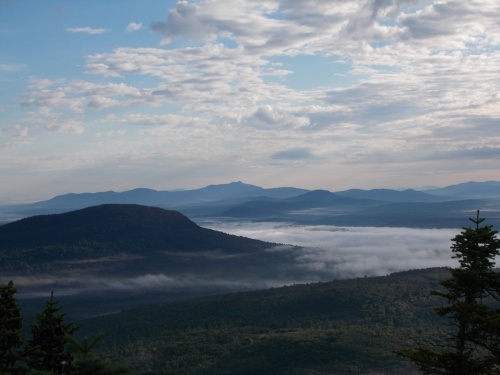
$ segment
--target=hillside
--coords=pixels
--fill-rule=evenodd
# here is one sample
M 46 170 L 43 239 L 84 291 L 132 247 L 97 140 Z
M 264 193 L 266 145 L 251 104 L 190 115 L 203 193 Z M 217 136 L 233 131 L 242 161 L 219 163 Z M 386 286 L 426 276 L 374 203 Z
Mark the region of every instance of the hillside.
M 2 254 L 10 253 L 14 255 L 13 249 L 56 247 L 85 246 L 89 248 L 84 254 L 77 251 L 66 252 L 65 259 L 111 255 L 115 251 L 126 253 L 138 252 L 142 254 L 163 251 L 200 251 L 218 249 L 235 253 L 252 250 L 264 244 L 259 241 L 235 237 L 200 227 L 179 212 L 165 210 L 160 208 L 136 205 L 107 204 L 61 214 L 35 216 L 0 226 L 0 235 L 2 239 L 0 246 Z
M 438 282 L 449 275 L 445 269 L 428 269 L 393 274 L 385 277 L 362 278 L 294 286 L 209 297 L 178 303 L 145 307 L 81 322 L 85 333 L 105 332 L 105 337 L 99 349 L 104 356 L 118 363 L 126 363 L 133 368 L 133 374 L 201 374 L 205 375 L 282 374 L 414 374 L 406 363 L 393 355 L 392 350 L 412 344 L 413 340 L 438 335 L 442 322 L 432 311 L 441 301 L 429 295 L 430 290 L 438 288 Z
M 260 279 L 265 283 L 268 278 L 279 276 L 284 254 L 267 251 L 277 245 L 260 241 L 232 235 L 200 227 L 180 213 L 159 208 L 135 205 L 102 205 L 61 214 L 35 216 L 0 226 L 0 268 L 2 281 L 21 278 L 18 283 L 24 292 L 37 288 L 61 290 L 69 290 L 73 293 L 79 290 L 122 290 L 152 288 L 167 290 L 174 288 L 194 289 L 211 287 L 221 290 L 234 284 L 245 290 L 245 278 Z

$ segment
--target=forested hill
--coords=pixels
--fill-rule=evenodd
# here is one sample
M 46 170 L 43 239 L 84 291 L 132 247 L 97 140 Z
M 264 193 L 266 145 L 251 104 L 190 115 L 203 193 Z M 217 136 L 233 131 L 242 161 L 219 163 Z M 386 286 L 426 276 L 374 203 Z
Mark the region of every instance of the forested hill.
M 130 365 L 134 374 L 246 375 L 250 374 L 273 375 L 379 374 L 404 375 L 417 374 L 407 362 L 393 354 L 394 350 L 414 345 L 416 341 L 437 338 L 446 320 L 439 319 L 433 309 L 443 303 L 429 291 L 439 289 L 439 281 L 449 277 L 449 271 L 441 268 L 396 273 L 388 276 L 334 281 L 207 297 L 186 302 L 144 307 L 83 321 L 82 328 L 88 335 L 102 332 L 106 335 L 99 349 L 102 355 L 114 362 Z
M 134 205 L 105 204 L 62 214 L 43 215 L 26 218 L 0 227 L 0 234 L 2 238 L 1 248 L 9 248 L 13 246 L 70 244 L 84 240 L 113 242 L 118 241 L 142 240 L 151 237 L 155 240 L 163 239 L 174 233 L 187 233 L 199 230 L 196 224 L 178 212 L 165 210 L 153 207 Z
M 37 269 L 43 262 L 82 260 L 121 255 L 133 255 L 137 257 L 143 257 L 161 253 L 217 251 L 232 254 L 253 252 L 272 246 L 264 242 L 231 235 L 200 227 L 179 212 L 153 207 L 134 205 L 106 204 L 61 214 L 35 216 L 0 226 L 0 262 L 2 268 L 10 271 L 18 268 Z

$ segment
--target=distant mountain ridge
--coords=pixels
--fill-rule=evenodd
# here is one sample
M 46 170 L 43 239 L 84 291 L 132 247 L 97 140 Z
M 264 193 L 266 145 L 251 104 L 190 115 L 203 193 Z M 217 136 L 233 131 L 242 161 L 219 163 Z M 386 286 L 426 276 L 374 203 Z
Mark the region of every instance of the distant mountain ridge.
M 495 181 L 477 182 L 471 181 L 464 183 L 449 186 L 441 188 L 426 190 L 426 193 L 434 195 L 443 196 L 447 196 L 457 198 L 500 198 L 500 181 Z
M 132 204 L 155 205 L 163 207 L 168 206 L 177 206 L 185 204 L 194 204 L 227 199 L 264 196 L 276 198 L 285 198 L 301 194 L 309 190 L 294 188 L 277 188 L 265 189 L 261 187 L 243 183 L 238 181 L 227 184 L 211 185 L 203 188 L 191 190 L 169 191 L 158 191 L 144 188 L 140 188 L 122 192 L 109 191 L 105 192 L 77 194 L 73 193 L 57 196 L 49 200 L 35 203 L 31 206 L 43 208 L 53 207 L 62 208 L 81 208 L 87 206 L 110 203 L 123 204 Z
M 206 217 L 229 218 L 242 220 L 287 221 L 302 224 L 322 224 L 356 226 L 387 226 L 436 227 L 460 227 L 464 224 L 460 219 L 464 212 L 473 212 L 478 209 L 487 211 L 493 225 L 500 223 L 500 182 L 495 181 L 479 182 L 470 182 L 428 191 L 379 189 L 364 190 L 356 189 L 334 192 L 326 190 L 310 190 L 291 187 L 273 188 L 267 189 L 238 181 L 227 184 L 211 185 L 200 189 L 176 191 L 159 191 L 142 188 L 121 192 L 107 192 L 59 195 L 49 200 L 32 204 L 0 207 L 0 223 L 24 217 L 49 213 L 59 213 L 102 204 L 137 204 L 164 208 L 179 211 L 193 219 Z
M 362 199 L 369 199 L 387 202 L 438 202 L 448 200 L 451 198 L 441 196 L 437 196 L 424 192 L 408 189 L 402 191 L 386 189 L 374 189 L 370 190 L 352 189 L 343 191 L 337 192 L 335 193 L 341 196 Z
M 275 198 L 290 198 L 311 192 L 311 190 L 291 187 L 265 188 L 237 181 L 226 184 L 210 185 L 200 189 L 188 190 L 160 191 L 144 188 L 139 188 L 122 192 L 109 191 L 105 192 L 76 194 L 72 193 L 57 196 L 49 200 L 32 204 L 41 207 L 64 207 L 78 208 L 84 205 L 93 205 L 109 203 L 127 203 L 161 205 L 172 205 L 194 204 L 227 199 L 264 197 Z M 340 196 L 361 199 L 369 199 L 387 202 L 432 202 L 452 200 L 458 197 L 462 199 L 489 198 L 500 198 L 500 181 L 489 181 L 485 182 L 469 182 L 436 189 L 426 190 L 425 192 L 412 189 L 401 190 L 383 189 L 351 189 L 332 193 Z M 314 190 L 317 191 L 330 192 L 326 190 Z

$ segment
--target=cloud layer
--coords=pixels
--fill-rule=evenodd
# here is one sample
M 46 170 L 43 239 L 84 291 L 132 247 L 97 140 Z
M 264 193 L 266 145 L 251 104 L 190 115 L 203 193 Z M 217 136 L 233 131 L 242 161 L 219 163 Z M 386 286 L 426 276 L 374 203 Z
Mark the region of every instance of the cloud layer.
M 268 223 L 201 223 L 209 228 L 232 234 L 278 243 L 284 243 L 303 246 L 307 249 L 295 252 L 295 267 L 310 271 L 311 278 L 345 278 L 386 275 L 393 272 L 434 267 L 457 266 L 456 260 L 451 259 L 452 253 L 450 249 L 452 239 L 458 232 L 453 229 L 417 229 L 413 228 L 309 226 L 288 225 Z
M 498 171 L 500 108 L 499 83 L 500 49 L 499 1 L 485 0 L 480 5 L 470 0 L 439 1 L 425 0 L 400 1 L 358 0 L 326 1 L 240 0 L 232 1 L 179 1 L 150 24 L 150 43 L 140 47 L 124 38 L 109 48 L 95 48 L 82 55 L 80 76 L 30 77 L 31 82 L 19 101 L 23 112 L 14 120 L 2 123 L 0 153 L 15 155 L 0 164 L 0 171 L 21 186 L 24 181 L 11 170 L 50 171 L 55 178 L 67 180 L 83 175 L 92 191 L 104 186 L 103 177 L 113 169 L 121 181 L 141 167 L 155 187 L 175 179 L 176 187 L 199 187 L 222 180 L 238 179 L 258 184 L 273 178 L 272 186 L 293 185 L 310 188 L 389 187 L 432 183 L 449 184 L 473 179 L 486 180 Z M 100 35 L 111 29 L 83 27 L 65 30 Z M 126 24 L 126 35 L 143 28 L 140 18 Z M 71 147 L 45 147 L 60 138 L 71 139 Z M 64 168 L 53 161 L 66 159 Z M 164 170 L 163 177 L 157 176 L 159 168 Z M 207 173 L 191 177 L 201 170 Z M 35 156 L 42 144 L 43 152 Z
M 57 290 L 57 294 L 75 294 L 83 292 L 101 293 L 118 292 L 137 292 L 152 291 L 173 292 L 186 291 L 200 293 L 260 289 L 312 282 L 369 276 L 383 276 L 395 272 L 434 267 L 456 267 L 459 263 L 452 257 L 451 240 L 459 232 L 454 229 L 435 229 L 311 226 L 300 226 L 277 223 L 221 222 L 199 222 L 201 226 L 232 234 L 277 243 L 268 252 L 273 257 L 251 254 L 263 259 L 248 259 L 233 263 L 224 263 L 225 255 L 214 253 L 170 253 L 163 270 L 161 266 L 150 273 L 119 277 L 110 271 L 110 277 L 103 274 L 90 276 L 87 270 L 59 272 L 55 275 L 15 276 L 16 283 L 24 296 L 46 295 L 47 290 Z M 207 264 L 210 260 L 219 265 L 226 264 L 227 268 L 213 272 Z M 181 273 L 178 269 L 168 270 L 166 265 L 171 262 L 185 268 Z M 242 264 L 249 261 L 253 266 L 245 271 Z

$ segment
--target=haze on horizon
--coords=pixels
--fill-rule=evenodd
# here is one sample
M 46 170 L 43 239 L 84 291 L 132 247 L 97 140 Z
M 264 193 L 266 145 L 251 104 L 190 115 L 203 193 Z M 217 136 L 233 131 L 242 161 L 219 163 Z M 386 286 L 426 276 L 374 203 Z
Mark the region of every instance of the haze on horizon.
M 68 2 L 57 0 L 1 0 L 0 5 L 0 177 L 0 203 L 41 200 L 69 192 L 123 191 L 143 187 L 160 190 L 191 189 L 238 180 L 264 187 L 292 186 L 309 189 L 390 188 L 452 185 L 460 182 L 498 180 L 500 153 L 500 3 L 496 0 L 483 0 L 480 5 L 471 0 L 368 0 L 306 1 L 270 0 L 126 1 L 119 0 Z

